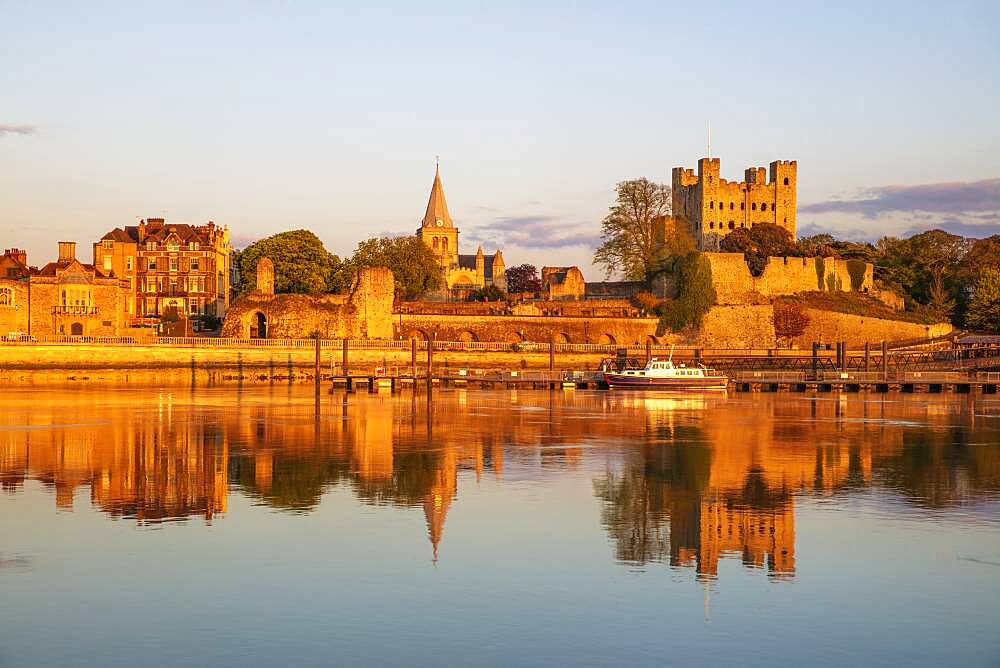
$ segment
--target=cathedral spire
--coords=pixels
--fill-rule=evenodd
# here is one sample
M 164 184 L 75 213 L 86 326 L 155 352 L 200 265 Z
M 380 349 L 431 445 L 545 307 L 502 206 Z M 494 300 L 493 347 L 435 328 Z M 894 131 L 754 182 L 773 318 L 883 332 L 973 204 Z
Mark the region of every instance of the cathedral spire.
M 434 180 L 430 194 L 426 212 L 421 224 L 423 228 L 432 227 L 454 227 L 453 222 L 448 210 L 441 181 L 439 165 L 436 168 Z

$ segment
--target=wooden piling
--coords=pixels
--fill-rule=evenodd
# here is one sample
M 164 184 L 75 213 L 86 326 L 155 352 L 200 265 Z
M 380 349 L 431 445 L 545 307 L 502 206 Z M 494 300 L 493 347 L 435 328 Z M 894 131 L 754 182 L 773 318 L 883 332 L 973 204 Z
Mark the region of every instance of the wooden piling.
M 345 376 L 349 376 L 348 361 L 349 363 L 348 345 L 348 341 L 345 337 L 342 342 L 342 361 L 343 373 Z
M 315 383 L 318 387 L 321 382 L 321 340 L 318 334 L 315 338 L 315 350 L 314 373 Z
M 882 376 L 883 382 L 886 382 L 888 378 L 888 354 L 887 343 L 884 339 L 881 343 L 881 356 Z
M 549 370 L 554 372 L 555 366 L 555 345 L 554 341 L 549 341 Z
M 866 340 L 864 348 L 864 371 L 869 373 L 870 367 L 870 344 Z
M 432 391 L 433 362 L 434 344 L 433 339 L 428 339 L 427 344 L 427 377 L 426 379 L 428 392 Z
M 414 337 L 411 341 L 411 373 L 415 381 L 417 374 L 417 341 Z

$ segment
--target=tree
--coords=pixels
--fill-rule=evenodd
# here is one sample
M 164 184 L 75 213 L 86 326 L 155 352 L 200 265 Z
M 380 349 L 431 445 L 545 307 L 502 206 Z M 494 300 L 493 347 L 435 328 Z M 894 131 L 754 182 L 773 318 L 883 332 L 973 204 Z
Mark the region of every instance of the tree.
M 279 233 L 255 242 L 239 253 L 238 258 L 240 276 L 239 293 L 248 292 L 256 287 L 256 264 L 263 256 L 272 261 L 275 270 L 274 287 L 276 293 L 321 293 L 327 291 L 332 259 L 337 258 L 328 253 L 316 235 L 306 230 L 296 230 Z
M 973 288 L 966 315 L 966 324 L 973 329 L 994 333 L 1000 333 L 1000 269 L 989 268 L 982 271 Z
M 790 233 L 785 228 L 769 223 L 761 223 L 748 228 L 737 228 L 723 237 L 720 243 L 721 250 L 728 252 L 742 252 L 753 275 L 757 276 L 761 275 L 766 265 L 768 257 L 794 254 L 797 250 Z
M 495 285 L 490 285 L 474 291 L 467 298 L 468 301 L 484 302 L 496 302 L 504 300 L 507 295 Z
M 809 322 L 809 317 L 797 303 L 780 300 L 773 305 L 774 317 L 774 325 L 776 337 L 780 340 L 784 340 L 790 344 L 791 339 L 798 337 L 804 334 Z
M 666 185 L 654 183 L 645 178 L 620 182 L 616 187 L 616 201 L 602 222 L 602 244 L 596 251 L 593 258 L 594 264 L 603 266 L 609 278 L 614 272 L 621 271 L 627 280 L 643 281 L 648 282 L 662 269 L 663 257 L 662 231 L 657 231 L 666 223 L 671 212 L 671 189 Z
M 396 295 L 404 299 L 415 299 L 426 292 L 439 289 L 443 284 L 442 270 L 436 256 L 421 238 L 415 236 L 374 238 L 360 242 L 349 262 L 353 270 L 363 266 L 379 266 L 389 268 L 394 274 Z
M 676 332 L 688 327 L 697 328 L 701 326 L 702 320 L 716 300 L 716 294 L 713 283 L 711 265 L 701 253 L 692 251 L 679 260 L 675 269 L 678 285 L 678 298 L 666 305 L 660 321 Z
M 508 268 L 505 273 L 507 287 L 507 291 L 512 294 L 521 293 L 537 293 L 541 291 L 542 286 L 537 269 L 534 265 L 528 264 L 523 264 L 515 267 Z
M 956 277 L 961 262 L 972 244 L 968 239 L 936 229 L 905 239 L 882 238 L 877 244 L 879 273 L 881 278 L 900 287 L 912 308 L 916 304 L 927 305 L 940 317 L 946 317 L 954 306 L 954 299 L 960 287 Z

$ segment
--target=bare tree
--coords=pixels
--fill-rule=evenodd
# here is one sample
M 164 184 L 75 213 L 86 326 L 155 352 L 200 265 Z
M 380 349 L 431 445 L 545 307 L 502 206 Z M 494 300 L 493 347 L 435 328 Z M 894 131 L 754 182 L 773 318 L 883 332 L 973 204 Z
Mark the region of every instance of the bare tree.
M 595 252 L 594 263 L 604 267 L 608 276 L 617 271 L 622 272 L 627 280 L 648 281 L 661 270 L 666 259 L 662 230 L 658 231 L 658 226 L 664 226 L 667 218 L 671 213 L 671 188 L 665 185 L 652 182 L 645 178 L 620 182 L 616 187 L 616 201 L 602 222 L 602 244 Z

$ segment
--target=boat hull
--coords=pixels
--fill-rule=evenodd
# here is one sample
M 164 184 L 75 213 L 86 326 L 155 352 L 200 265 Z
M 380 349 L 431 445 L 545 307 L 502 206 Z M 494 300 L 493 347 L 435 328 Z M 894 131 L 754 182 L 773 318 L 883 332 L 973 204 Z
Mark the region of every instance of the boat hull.
M 680 378 L 670 378 L 626 375 L 618 374 L 605 374 L 605 381 L 611 389 L 652 389 L 675 390 L 725 390 L 728 385 L 728 378 L 724 376 L 715 376 Z

